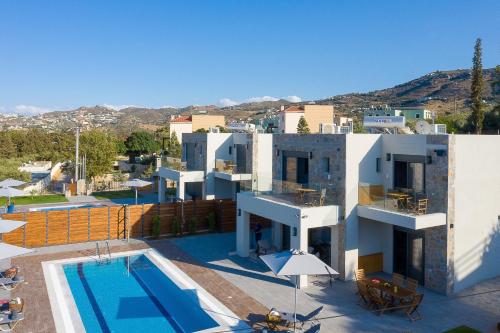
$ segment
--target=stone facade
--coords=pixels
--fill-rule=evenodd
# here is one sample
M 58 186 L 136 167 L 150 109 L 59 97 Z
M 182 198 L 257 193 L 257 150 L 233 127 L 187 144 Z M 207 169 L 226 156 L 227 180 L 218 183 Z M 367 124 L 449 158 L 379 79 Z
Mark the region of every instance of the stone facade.
M 327 195 L 335 195 L 334 201 L 336 205 L 340 206 L 341 219 L 337 227 L 338 231 L 338 268 L 341 278 L 345 279 L 345 215 L 346 163 L 346 135 L 334 134 L 324 134 L 320 135 L 308 134 L 296 135 L 298 134 L 274 134 L 273 139 L 273 179 L 281 180 L 283 167 L 283 151 L 304 152 L 311 153 L 309 160 L 309 184 L 321 184 L 334 189 Z M 323 158 L 329 158 L 330 179 L 323 169 Z
M 449 268 L 450 248 L 452 248 L 449 236 L 449 225 L 453 223 L 454 213 L 450 206 L 453 202 L 449 197 L 453 191 L 449 188 L 452 173 L 451 168 L 453 165 L 452 155 L 453 156 L 452 145 L 448 139 L 450 136 L 440 135 L 427 135 L 427 145 L 435 146 L 427 149 L 427 154 L 431 159 L 431 164 L 427 163 L 425 172 L 426 184 L 426 190 L 429 200 L 428 209 L 428 213 L 442 212 L 447 213 L 447 225 L 425 229 L 424 253 L 425 257 L 425 286 L 438 292 L 446 294 L 451 292 L 449 277 L 451 273 Z M 443 146 L 437 149 L 435 145 Z

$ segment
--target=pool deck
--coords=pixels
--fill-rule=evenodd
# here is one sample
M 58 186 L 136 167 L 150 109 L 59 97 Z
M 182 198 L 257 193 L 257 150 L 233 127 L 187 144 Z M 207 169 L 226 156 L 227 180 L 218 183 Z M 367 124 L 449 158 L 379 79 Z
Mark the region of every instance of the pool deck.
M 39 249 L 36 254 L 13 259 L 12 264 L 20 266 L 21 271 L 27 283 L 20 286 L 11 293 L 11 297 L 23 297 L 26 302 L 24 313 L 26 318 L 16 327 L 16 332 L 35 333 L 55 333 L 55 327 L 42 269 L 41 262 L 45 261 L 95 255 L 95 243 L 81 243 L 83 244 L 66 245 Z M 169 240 L 165 240 L 146 242 L 133 240 L 128 244 L 123 241 L 116 241 L 110 242 L 110 249 L 112 253 L 149 248 L 154 248 L 175 264 L 208 292 L 220 301 L 242 319 L 246 321 L 251 325 L 258 325 L 262 315 L 266 313 L 268 309 L 247 295 L 240 289 L 221 277 L 216 273 L 200 264 L 197 260 L 182 251 Z
M 500 318 L 500 277 L 479 284 L 452 297 L 438 294 L 424 288 L 419 289 L 424 293 L 424 299 L 420 308 L 423 319 L 412 323 L 399 311 L 378 316 L 357 304 L 358 300 L 355 283 L 336 280 L 330 285 L 329 278 L 313 278 L 309 287 L 299 291 L 298 302 L 298 313 L 305 316 L 322 305 L 320 332 L 441 332 L 462 325 L 467 325 L 486 333 L 496 332 L 496 325 Z M 131 240 L 129 244 L 123 241 L 110 241 L 111 252 L 151 248 L 155 249 L 178 266 L 183 271 L 236 314 L 255 328 L 262 328 L 262 321 L 269 308 L 275 307 L 282 311 L 291 311 L 293 307 L 293 288 L 287 279 L 275 277 L 258 258 L 241 258 L 235 255 L 235 233 L 230 233 L 192 236 L 154 241 Z M 22 257 L 12 260 L 13 264 L 19 265 L 27 282 L 12 292 L 12 297 L 19 296 L 26 300 L 25 320 L 16 328 L 16 332 L 56 332 L 40 262 L 51 260 L 91 255 L 95 254 L 95 242 L 70 245 L 58 246 L 39 249 L 36 254 Z

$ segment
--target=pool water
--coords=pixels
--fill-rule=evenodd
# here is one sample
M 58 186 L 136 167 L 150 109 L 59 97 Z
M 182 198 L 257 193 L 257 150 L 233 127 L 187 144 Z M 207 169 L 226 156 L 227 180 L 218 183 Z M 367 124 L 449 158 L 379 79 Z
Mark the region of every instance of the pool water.
M 30 208 L 29 212 L 30 211 L 53 211 L 68 210 L 72 209 L 87 208 L 100 207 L 103 205 L 97 204 L 83 204 L 79 205 L 72 205 L 56 206 L 36 208 Z
M 217 327 L 218 323 L 203 310 L 196 296 L 196 290 L 182 290 L 152 262 L 143 253 L 135 256 L 114 258 L 107 263 L 89 262 L 67 264 L 63 265 L 63 269 L 85 328 L 87 332 L 192 332 Z

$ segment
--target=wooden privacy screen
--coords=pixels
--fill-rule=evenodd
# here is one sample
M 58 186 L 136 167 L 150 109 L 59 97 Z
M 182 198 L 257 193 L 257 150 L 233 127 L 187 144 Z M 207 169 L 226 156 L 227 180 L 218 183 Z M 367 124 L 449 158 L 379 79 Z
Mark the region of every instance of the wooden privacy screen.
M 379 200 L 384 197 L 384 189 L 383 185 L 359 185 L 358 188 L 358 201 L 360 205 L 370 205 L 374 203 L 374 201 Z
M 358 258 L 358 269 L 364 269 L 366 274 L 371 273 L 379 272 L 383 271 L 383 253 L 375 253 L 370 255 L 360 256 Z
M 152 204 L 87 208 L 53 211 L 4 214 L 3 219 L 23 221 L 27 222 L 25 226 L 14 231 L 3 235 L 3 241 L 10 244 L 30 248 L 83 242 L 126 238 L 128 228 L 130 232 L 130 237 L 139 238 L 151 237 L 154 217 L 159 215 L 160 221 L 160 235 L 165 236 L 171 235 L 173 218 L 177 216 L 180 222 L 184 221 L 183 228 L 185 233 L 188 229 L 188 225 L 194 216 L 197 220 L 197 232 L 208 231 L 207 215 L 215 212 L 217 229 L 223 232 L 234 231 L 236 223 L 236 206 L 233 200 L 198 200 L 181 203 Z

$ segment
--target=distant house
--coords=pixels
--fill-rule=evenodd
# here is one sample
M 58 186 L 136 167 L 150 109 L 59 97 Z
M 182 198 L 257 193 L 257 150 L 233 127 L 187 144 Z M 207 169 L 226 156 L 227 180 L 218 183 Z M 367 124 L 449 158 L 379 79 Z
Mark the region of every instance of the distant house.
M 217 115 L 197 114 L 198 115 L 184 116 L 172 116 L 170 123 L 170 134 L 175 133 L 180 144 L 182 141 L 182 133 L 191 133 L 201 129 L 209 130 L 211 128 L 219 126 L 224 128 L 225 124 L 225 117 L 221 115 Z
M 364 111 L 364 116 L 367 117 L 373 116 L 377 117 L 382 116 L 404 116 L 406 120 L 413 120 L 432 119 L 432 111 L 428 110 L 424 108 L 414 107 L 401 107 L 397 108 L 389 107 L 384 108 L 377 108 L 369 109 Z
M 334 117 L 334 109 L 332 105 L 320 105 L 312 104 L 310 105 L 296 105 L 286 108 L 280 112 L 279 120 L 278 133 L 297 133 L 297 128 L 300 118 L 304 117 L 307 123 L 311 133 L 320 133 L 320 124 L 325 123 L 332 124 Z

